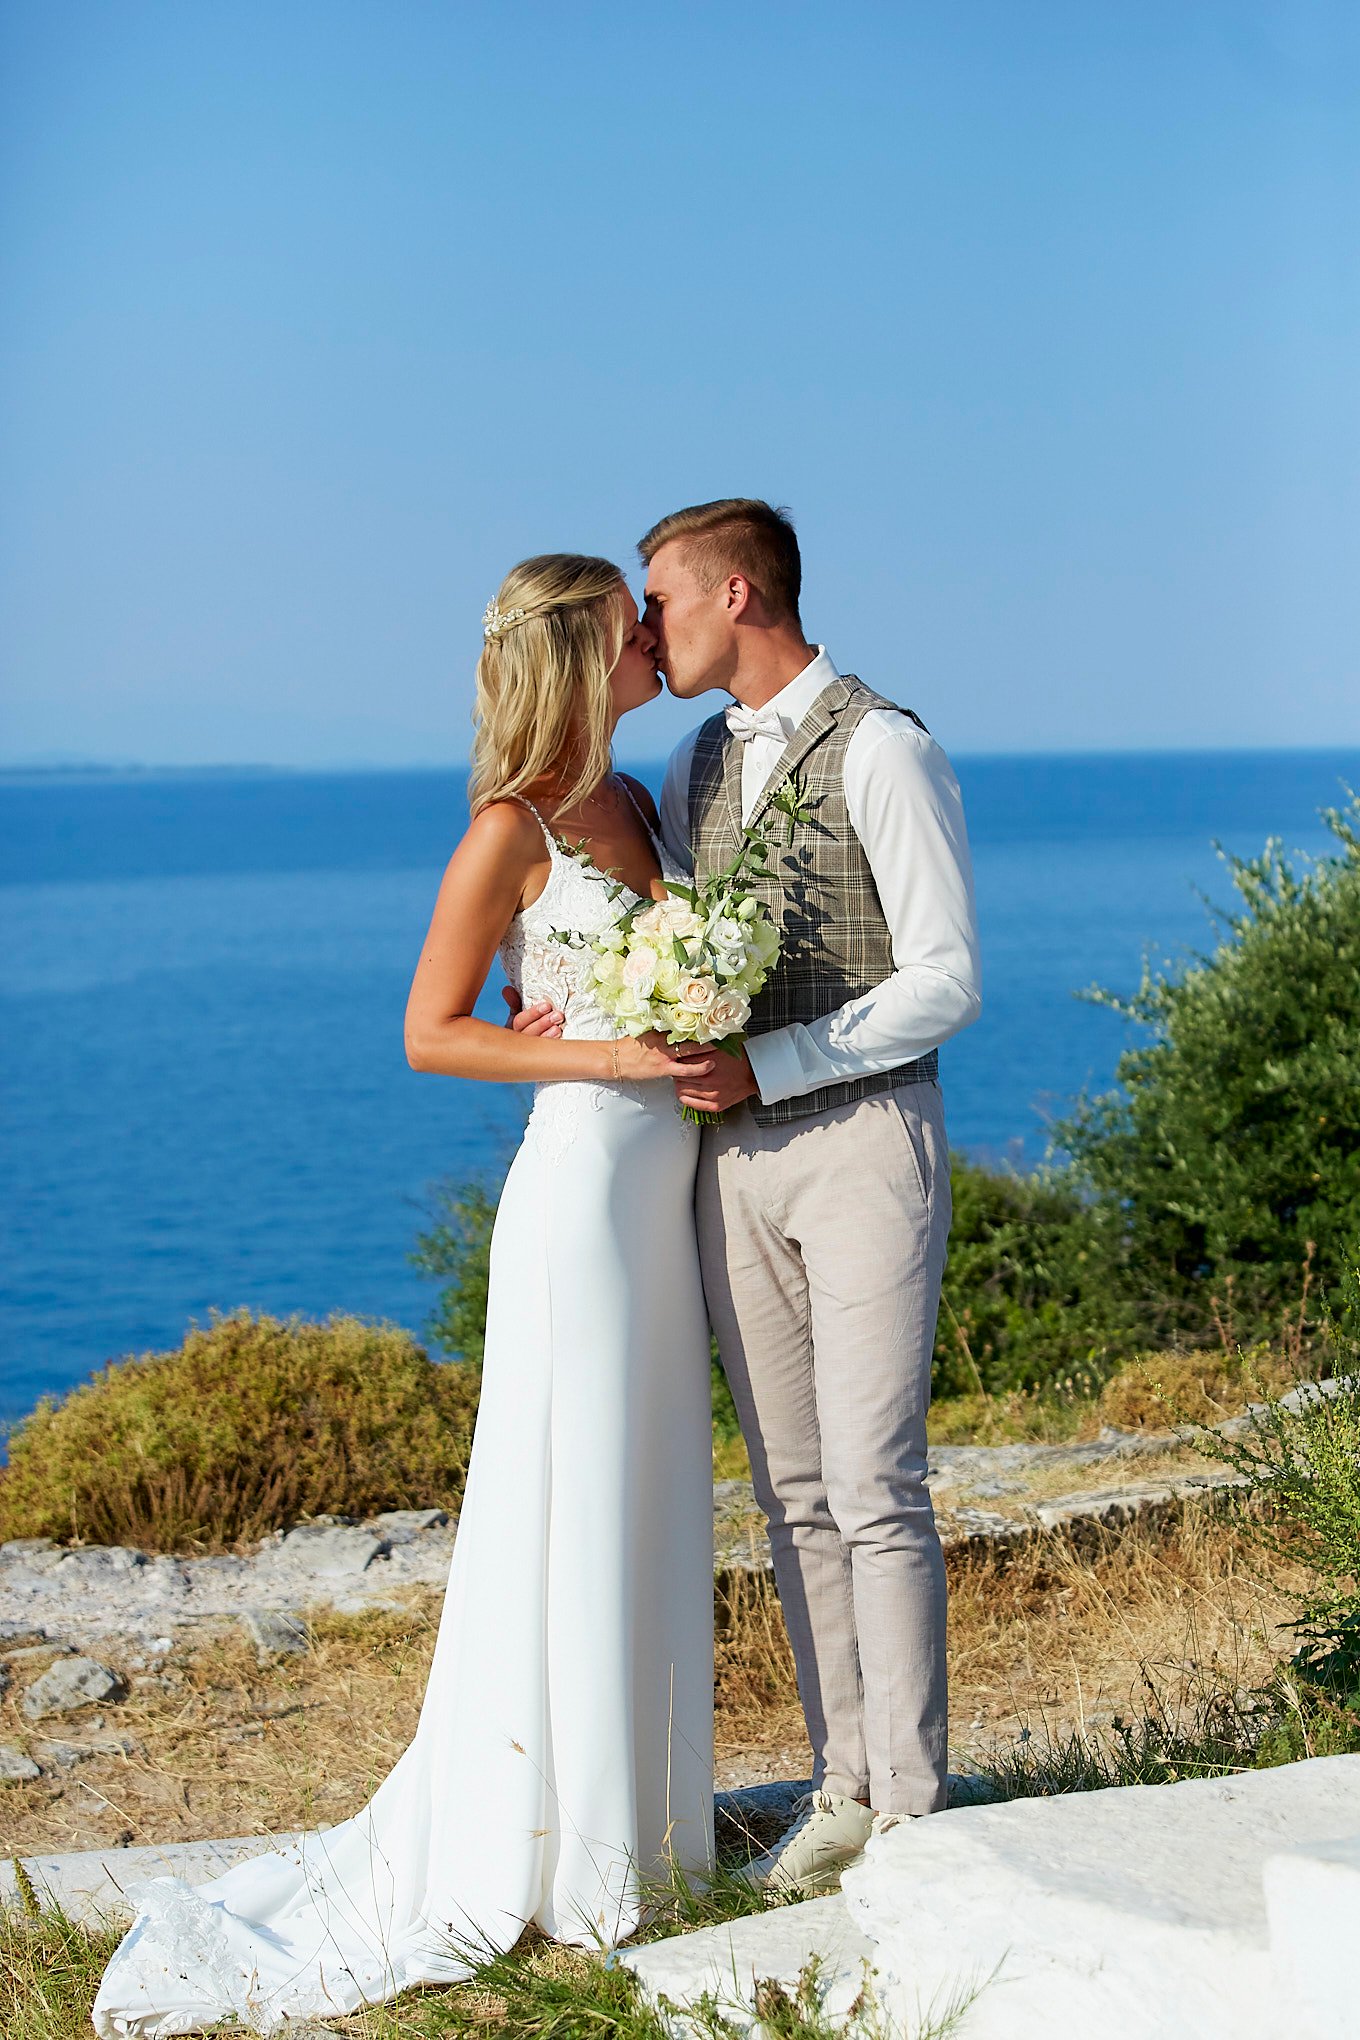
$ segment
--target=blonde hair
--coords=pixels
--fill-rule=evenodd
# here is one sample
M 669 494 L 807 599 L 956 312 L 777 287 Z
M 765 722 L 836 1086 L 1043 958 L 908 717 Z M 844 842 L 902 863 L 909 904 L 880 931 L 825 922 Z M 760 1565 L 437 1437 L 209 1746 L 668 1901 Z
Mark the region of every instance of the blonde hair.
M 512 621 L 500 621 L 485 643 L 477 667 L 470 805 L 473 815 L 492 802 L 516 796 L 565 760 L 577 776 L 559 798 L 559 812 L 594 789 L 608 774 L 611 763 L 612 704 L 609 679 L 623 648 L 622 572 L 611 561 L 591 556 L 551 554 L 526 559 L 510 570 L 498 590 L 494 606 L 504 619 L 511 611 L 523 612 Z

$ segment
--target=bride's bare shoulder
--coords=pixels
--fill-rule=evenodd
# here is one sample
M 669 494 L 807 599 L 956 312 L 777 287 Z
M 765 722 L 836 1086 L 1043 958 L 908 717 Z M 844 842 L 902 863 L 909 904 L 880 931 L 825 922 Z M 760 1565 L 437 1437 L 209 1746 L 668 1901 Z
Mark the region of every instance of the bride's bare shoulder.
M 475 837 L 488 845 L 512 846 L 521 843 L 542 849 L 544 845 L 543 827 L 533 813 L 525 804 L 513 799 L 503 799 L 490 802 L 478 810 L 471 820 L 464 841 Z
M 475 813 L 453 855 L 450 868 L 523 876 L 535 865 L 549 861 L 542 828 L 532 813 L 520 803 L 509 799 L 490 802 Z

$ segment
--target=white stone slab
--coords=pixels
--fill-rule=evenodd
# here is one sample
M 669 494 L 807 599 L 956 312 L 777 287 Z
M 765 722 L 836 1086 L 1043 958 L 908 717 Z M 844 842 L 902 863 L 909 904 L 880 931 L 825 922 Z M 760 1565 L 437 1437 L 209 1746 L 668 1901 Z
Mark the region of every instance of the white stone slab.
M 1345 1840 L 1319 1843 L 1269 1858 L 1264 1866 L 1263 1885 L 1269 1928 L 1276 2018 L 1280 2031 L 1300 2040 L 1355 2040 L 1360 2033 L 1360 1835 L 1359 1831 Z
M 1267 1860 L 1284 1849 L 1338 1842 L 1360 1831 L 1360 1757 L 1342 1755 L 1221 1780 L 1121 1789 L 975 1808 L 900 1825 L 876 1837 L 843 1882 L 850 1918 L 873 1941 L 885 2009 L 908 2027 L 973 1987 L 981 1991 L 959 2030 L 971 2040 L 1263 2040 L 1276 2032 L 1262 1873 Z
M 819 1981 L 828 2013 L 843 2017 L 864 1983 L 865 1965 L 873 1958 L 873 1945 L 849 1919 L 843 1898 L 838 1893 L 626 1951 L 618 1958 L 635 1972 L 653 2004 L 663 1997 L 678 2008 L 690 2005 L 710 1993 L 739 2027 L 750 2027 L 755 1983 L 769 1979 L 792 1986 L 815 1955 L 821 1963 Z M 687 2030 L 683 2020 L 675 2023 L 678 2034 Z
M 237 1863 L 293 1841 L 295 1837 L 257 1836 L 182 1844 L 118 1848 L 26 1858 L 22 1864 L 41 1901 L 59 1906 L 71 1919 L 87 1925 L 125 1924 L 131 1912 L 122 1895 L 128 1886 L 153 1877 L 172 1874 L 193 1885 L 210 1880 Z M 0 1860 L 0 1902 L 10 1907 L 18 1903 L 13 1861 Z

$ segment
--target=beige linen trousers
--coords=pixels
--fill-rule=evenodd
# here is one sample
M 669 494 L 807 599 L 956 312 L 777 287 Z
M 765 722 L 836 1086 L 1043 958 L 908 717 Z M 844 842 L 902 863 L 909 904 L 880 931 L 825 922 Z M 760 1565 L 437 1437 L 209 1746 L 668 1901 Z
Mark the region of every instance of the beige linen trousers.
M 867 1801 L 878 1812 L 920 1816 L 945 1805 L 947 1740 L 944 1563 L 925 1476 L 930 1367 L 951 1210 L 948 1158 L 940 1086 L 922 1081 L 779 1125 L 760 1127 L 746 1104 L 704 1131 L 696 1196 L 701 1263 L 710 1316 L 750 1454 L 757 1500 L 768 1517 L 776 1580 L 793 1648 L 818 1785 Z

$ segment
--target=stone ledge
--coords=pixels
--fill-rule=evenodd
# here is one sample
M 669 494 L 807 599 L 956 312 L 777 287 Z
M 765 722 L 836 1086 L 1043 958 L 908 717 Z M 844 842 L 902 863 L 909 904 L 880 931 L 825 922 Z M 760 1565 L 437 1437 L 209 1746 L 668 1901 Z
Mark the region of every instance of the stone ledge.
M 838 2015 L 861 1987 L 866 1941 L 872 1950 L 872 1983 L 883 2018 L 901 2032 L 972 1998 L 958 2028 L 960 2040 L 1274 2040 L 1346 2040 L 1360 2031 L 1355 2002 L 1355 1950 L 1360 1944 L 1360 1757 L 1343 1755 L 1217 1780 L 1125 1788 L 971 1808 L 886 1830 L 846 1873 L 841 1903 L 821 1899 L 628 1953 L 645 1991 L 680 2008 L 671 2025 L 678 2036 L 692 2032 L 682 2009 L 720 1984 L 737 2027 L 751 2028 L 754 1978 L 791 1983 L 812 1954 L 820 1956 L 828 2010 Z

